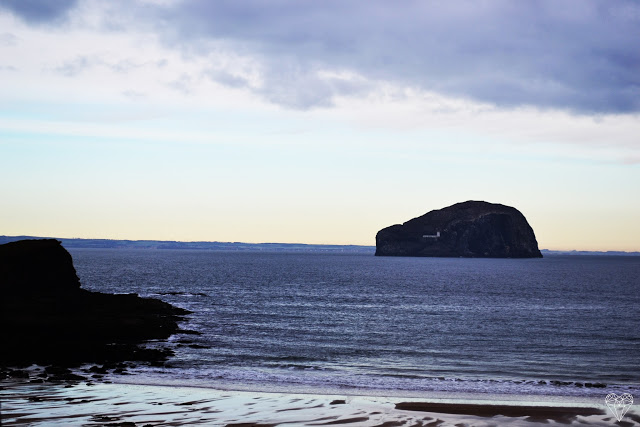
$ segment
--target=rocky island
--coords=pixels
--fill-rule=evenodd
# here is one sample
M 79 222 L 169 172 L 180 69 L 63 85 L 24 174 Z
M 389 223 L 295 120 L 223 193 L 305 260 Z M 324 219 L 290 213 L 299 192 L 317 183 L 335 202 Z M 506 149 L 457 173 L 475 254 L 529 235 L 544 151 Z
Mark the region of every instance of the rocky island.
M 141 361 L 160 363 L 172 352 L 158 344 L 153 348 L 144 345 L 151 340 L 163 340 L 181 331 L 177 323 L 189 312 L 156 299 L 142 298 L 135 294 L 108 294 L 82 289 L 70 255 L 56 239 L 24 240 L 0 245 L 1 336 L 3 349 L 0 353 L 0 368 L 8 366 L 50 365 L 75 366 L 84 363 L 113 363 L 125 361 Z
M 452 257 L 522 258 L 542 258 L 534 233 L 523 214 L 513 207 L 481 201 L 466 201 L 438 210 L 434 210 L 401 224 L 392 225 L 379 231 L 376 236 L 376 256 Z

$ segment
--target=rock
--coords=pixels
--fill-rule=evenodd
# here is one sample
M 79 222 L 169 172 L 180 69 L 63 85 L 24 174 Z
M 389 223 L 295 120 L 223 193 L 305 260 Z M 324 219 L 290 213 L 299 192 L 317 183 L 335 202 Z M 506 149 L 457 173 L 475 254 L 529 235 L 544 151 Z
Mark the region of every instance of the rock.
M 197 349 L 206 349 L 211 347 L 199 344 L 190 344 L 186 347 Z
M 81 289 L 71 256 L 57 240 L 26 240 L 0 245 L 0 284 L 3 350 L 0 354 L 0 366 L 14 366 L 34 363 L 43 365 L 74 366 L 83 363 L 114 363 L 128 360 L 149 361 L 164 360 L 173 353 L 167 349 L 149 349 L 141 345 L 150 340 L 165 339 L 179 330 L 178 322 L 189 312 L 159 300 L 140 297 L 134 294 L 107 294 Z
M 23 240 L 0 245 L 0 291 L 3 296 L 10 295 L 25 295 L 60 294 L 80 290 L 80 282 L 72 263 L 71 255 L 62 247 L 59 241 L 52 239 L 44 239 L 42 240 Z
M 276 424 L 269 424 L 257 423 L 250 422 L 246 423 L 236 423 L 226 424 L 225 427 L 276 427 Z
M 121 419 L 117 416 L 99 415 L 93 415 L 90 421 L 95 422 L 106 422 L 117 421 Z
M 29 374 L 27 371 L 16 369 L 17 370 L 10 369 L 0 366 L 0 379 L 14 378 L 27 379 L 29 378 Z
M 456 257 L 526 258 L 538 258 L 542 257 L 533 231 L 526 219 L 517 209 L 508 206 L 480 201 L 468 201 L 433 211 L 404 223 L 390 226 L 379 231 L 376 236 L 376 256 Z
M 600 383 L 584 383 L 584 386 L 588 388 L 605 388 L 606 386 L 606 384 Z
M 62 374 L 49 377 L 49 381 L 56 382 L 77 382 L 86 380 L 87 378 L 83 376 L 71 373 L 67 373 L 69 374 Z
M 95 373 L 98 374 L 103 374 L 103 375 L 107 373 L 107 369 L 105 367 L 101 367 L 93 365 L 89 370 L 89 372 Z

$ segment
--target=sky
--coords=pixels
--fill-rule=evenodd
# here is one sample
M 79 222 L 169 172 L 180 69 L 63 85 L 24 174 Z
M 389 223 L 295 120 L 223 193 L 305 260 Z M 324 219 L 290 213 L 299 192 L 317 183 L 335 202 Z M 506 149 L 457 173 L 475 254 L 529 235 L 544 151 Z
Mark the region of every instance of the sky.
M 88 238 L 308 243 L 374 245 L 377 230 L 465 200 L 482 200 L 517 207 L 527 218 L 542 249 L 640 251 L 640 3 L 632 0 L 495 1 L 191 0 L 0 0 L 0 234 Z

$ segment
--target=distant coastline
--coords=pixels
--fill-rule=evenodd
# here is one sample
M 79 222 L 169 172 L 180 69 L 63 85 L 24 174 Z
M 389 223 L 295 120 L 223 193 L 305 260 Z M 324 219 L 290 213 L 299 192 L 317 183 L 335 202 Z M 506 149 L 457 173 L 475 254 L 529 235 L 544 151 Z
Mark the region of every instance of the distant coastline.
M 53 238 L 61 241 L 65 248 L 100 248 L 105 249 L 109 248 L 134 249 L 178 249 L 224 251 L 256 251 L 275 252 L 352 253 L 371 254 L 375 253 L 375 246 L 355 245 L 335 245 L 288 243 L 256 243 L 234 242 L 209 242 L 205 241 L 193 242 L 150 240 L 85 239 L 79 238 L 63 238 L 48 236 L 7 236 L 1 235 L 0 244 L 26 239 L 36 239 Z M 541 249 L 542 255 L 584 255 L 607 256 L 640 256 L 640 252 L 610 251 L 588 251 L 566 250 L 555 250 Z
M 0 236 L 0 244 L 8 243 L 16 240 L 53 238 L 62 242 L 63 246 L 68 249 L 79 248 L 154 249 L 177 249 L 223 251 L 254 251 L 277 252 L 314 252 L 343 253 L 360 253 L 373 254 L 376 246 L 344 245 L 302 244 L 294 243 L 255 243 L 233 242 L 191 242 L 144 240 L 123 240 L 67 238 L 36 236 Z
M 542 255 L 581 255 L 604 256 L 640 256 L 640 252 L 636 251 L 631 252 L 621 251 L 589 251 L 567 250 L 555 250 L 541 249 Z

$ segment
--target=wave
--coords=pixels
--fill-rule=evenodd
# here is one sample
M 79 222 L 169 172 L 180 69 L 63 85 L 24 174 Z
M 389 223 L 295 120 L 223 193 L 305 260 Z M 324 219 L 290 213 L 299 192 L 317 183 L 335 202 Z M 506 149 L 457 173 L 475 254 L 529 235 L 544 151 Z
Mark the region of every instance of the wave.
M 155 384 L 166 384 L 194 386 L 252 391 L 270 391 L 293 392 L 303 390 L 321 393 L 345 393 L 371 395 L 414 395 L 418 397 L 431 392 L 512 395 L 596 397 L 603 397 L 612 392 L 640 395 L 640 384 L 620 384 L 586 383 L 577 381 L 484 379 L 475 379 L 452 377 L 432 377 L 389 373 L 377 375 L 351 373 L 346 369 L 332 369 L 325 366 L 318 366 L 290 363 L 268 368 L 236 367 L 228 367 L 197 369 L 142 367 L 137 368 L 136 381 Z

